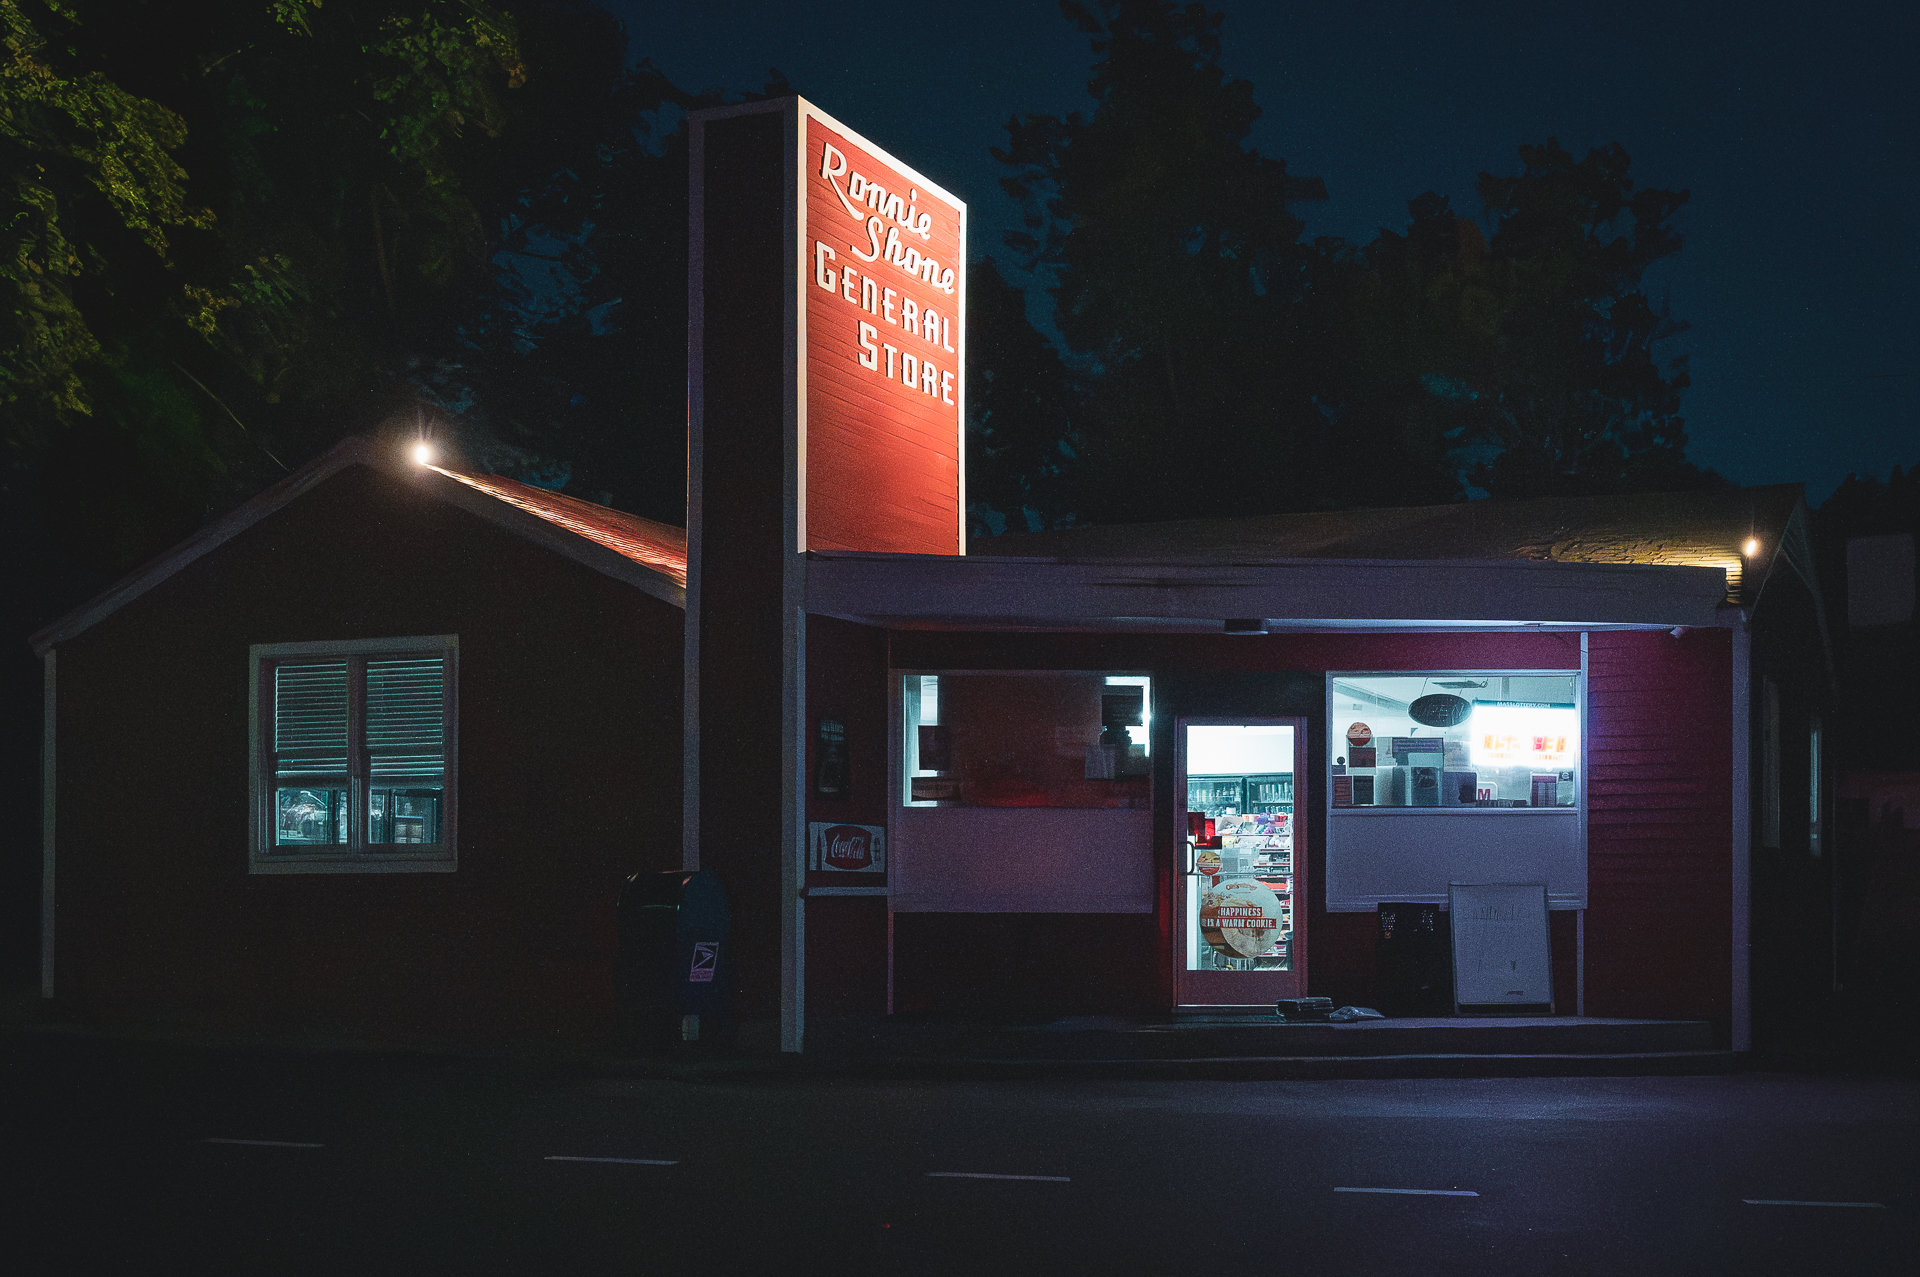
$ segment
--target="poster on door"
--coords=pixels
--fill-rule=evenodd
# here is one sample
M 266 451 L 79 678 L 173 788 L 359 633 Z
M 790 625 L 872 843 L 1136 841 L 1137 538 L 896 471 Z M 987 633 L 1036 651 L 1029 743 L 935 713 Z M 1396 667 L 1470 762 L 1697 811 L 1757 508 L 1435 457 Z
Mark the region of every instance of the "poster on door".
M 1205 890 L 1200 902 L 1199 921 L 1202 936 L 1215 951 L 1228 958 L 1255 958 L 1271 954 L 1281 937 L 1284 918 L 1283 907 L 1277 895 L 1259 880 L 1239 879 L 1223 883 Z

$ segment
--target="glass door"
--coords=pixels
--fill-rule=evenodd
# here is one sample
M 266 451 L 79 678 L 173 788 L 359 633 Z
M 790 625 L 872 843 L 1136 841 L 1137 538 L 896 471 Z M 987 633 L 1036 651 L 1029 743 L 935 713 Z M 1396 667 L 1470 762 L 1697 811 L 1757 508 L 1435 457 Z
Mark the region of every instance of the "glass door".
M 1176 726 L 1179 755 L 1176 897 L 1175 987 L 1178 1005 L 1189 1009 L 1269 1006 L 1283 998 L 1305 996 L 1304 843 L 1304 770 L 1298 765 L 1305 724 L 1303 719 L 1182 719 Z

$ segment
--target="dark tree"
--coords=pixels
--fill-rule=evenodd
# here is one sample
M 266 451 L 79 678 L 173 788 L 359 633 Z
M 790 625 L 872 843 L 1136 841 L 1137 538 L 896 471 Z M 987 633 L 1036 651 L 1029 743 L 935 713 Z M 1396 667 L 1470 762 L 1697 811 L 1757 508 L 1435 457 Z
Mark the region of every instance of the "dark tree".
M 969 266 L 967 309 L 967 488 L 972 536 L 1057 527 L 1071 521 L 1085 501 L 1078 462 L 1080 394 L 1056 348 L 1028 321 L 1026 293 L 1005 281 L 992 257 Z
M 501 142 L 504 156 L 484 201 L 496 213 L 491 275 L 480 282 L 459 325 L 444 335 L 436 361 L 416 376 L 422 389 L 458 427 L 469 462 L 677 524 L 684 516 L 686 411 L 685 312 L 687 181 L 683 110 L 712 100 L 678 91 L 650 62 L 627 68 L 625 36 L 617 21 L 597 7 L 572 5 L 531 12 L 521 20 L 530 79 Z
M 1009 145 L 993 154 L 1013 170 L 1002 185 L 1028 208 L 1027 230 L 1007 237 L 1026 265 L 1051 280 L 1055 322 L 1088 387 L 1084 459 L 1088 518 L 1149 518 L 1216 485 L 1227 472 L 1246 478 L 1244 509 L 1283 506 L 1288 457 L 1301 451 L 1302 370 L 1275 353 L 1284 317 L 1301 291 L 1307 257 L 1290 203 L 1326 195 L 1319 181 L 1292 178 L 1283 163 L 1247 147 L 1244 140 L 1259 114 L 1249 82 L 1229 78 L 1219 65 L 1221 15 L 1160 0 L 1104 0 L 1095 7 L 1064 0 L 1061 7 L 1101 56 L 1088 87 L 1096 105 L 1091 115 L 1014 117 L 1008 124 Z
M 1685 460 L 1680 398 L 1689 381 L 1684 355 L 1661 366 L 1655 343 L 1685 328 L 1652 304 L 1641 289 L 1645 271 L 1683 246 L 1669 222 L 1689 193 L 1633 186 L 1628 153 L 1617 144 L 1593 149 L 1578 162 L 1551 138 L 1545 145 L 1520 147 L 1523 170 L 1518 176 L 1480 175 L 1479 191 L 1493 231 L 1486 274 L 1499 314 L 1483 364 L 1466 383 L 1485 400 L 1495 458 L 1475 471 L 1475 482 L 1497 496 L 1673 489 L 1712 481 Z

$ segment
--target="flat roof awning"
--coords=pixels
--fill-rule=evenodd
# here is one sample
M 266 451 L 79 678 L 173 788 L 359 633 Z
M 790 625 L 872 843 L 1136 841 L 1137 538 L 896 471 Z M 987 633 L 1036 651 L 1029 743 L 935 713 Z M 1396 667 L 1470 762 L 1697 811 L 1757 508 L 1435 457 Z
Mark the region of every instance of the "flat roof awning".
M 1024 629 L 1219 633 L 1224 619 L 1260 619 L 1269 630 L 1558 628 L 1563 629 L 1711 627 L 1729 624 L 1724 571 L 1708 567 L 1501 560 L 1409 561 L 1307 559 L 1228 563 L 897 555 L 833 552 L 807 555 L 807 610 L 889 628 Z

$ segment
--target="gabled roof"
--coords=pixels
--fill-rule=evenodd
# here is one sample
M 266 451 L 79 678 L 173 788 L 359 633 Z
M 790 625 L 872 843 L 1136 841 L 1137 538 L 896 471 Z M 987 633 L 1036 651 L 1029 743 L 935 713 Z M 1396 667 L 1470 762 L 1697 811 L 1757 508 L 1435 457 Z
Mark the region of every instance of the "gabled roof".
M 1409 560 L 1518 560 L 1715 567 L 1727 573 L 1729 602 L 1752 602 L 1781 556 L 1805 576 L 1812 568 L 1795 549 L 1805 526 L 1802 485 L 1775 485 L 1756 488 L 1458 503 L 1439 506 L 1190 519 L 1148 524 L 1106 525 L 1044 533 L 1012 534 L 971 541 L 970 554 L 1051 558 L 1067 562 L 1111 560 L 1249 563 L 1284 559 Z M 1748 556 L 1744 550 L 1749 537 L 1759 541 L 1758 553 Z
M 449 503 L 506 530 L 672 604 L 684 607 L 687 576 L 687 540 L 683 529 L 492 475 L 476 475 L 408 461 L 390 444 L 359 436 L 351 437 L 112 586 L 97 597 L 29 637 L 37 654 L 77 635 L 220 546 L 352 466 L 361 466 L 406 480 L 425 495 Z
M 687 580 L 687 536 L 684 529 L 525 484 L 502 476 L 467 474 L 430 465 L 425 468 L 582 537 L 669 578 L 684 591 Z

